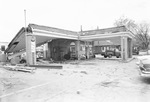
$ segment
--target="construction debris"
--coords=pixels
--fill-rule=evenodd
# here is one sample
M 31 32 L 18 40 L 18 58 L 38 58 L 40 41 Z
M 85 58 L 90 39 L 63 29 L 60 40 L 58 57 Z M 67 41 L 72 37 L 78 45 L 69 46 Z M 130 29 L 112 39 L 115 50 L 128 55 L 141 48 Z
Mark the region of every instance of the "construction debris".
M 13 65 L 7 65 L 3 66 L 3 67 L 9 70 L 18 71 L 27 72 L 34 73 L 35 67 L 31 67 L 19 65 L 11 66 Z
M 64 67 L 62 65 L 56 64 L 51 64 L 47 65 L 29 65 L 29 67 L 32 67 L 41 68 L 44 69 L 42 68 L 51 69 L 62 69 Z

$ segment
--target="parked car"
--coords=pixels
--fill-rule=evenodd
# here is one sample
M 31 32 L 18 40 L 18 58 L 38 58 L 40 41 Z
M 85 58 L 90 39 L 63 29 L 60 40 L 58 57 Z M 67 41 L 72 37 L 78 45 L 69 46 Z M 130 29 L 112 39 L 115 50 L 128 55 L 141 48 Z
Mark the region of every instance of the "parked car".
M 139 55 L 139 49 L 135 48 L 137 49 L 134 48 L 132 51 L 133 55 Z
M 112 56 L 116 56 L 117 58 L 121 57 L 121 55 L 120 51 L 112 50 L 106 50 L 106 51 L 101 53 L 101 55 L 105 57 L 105 58 L 109 57 L 110 59 Z
M 141 56 L 137 57 L 138 61 L 137 63 L 136 61 L 137 67 L 138 65 L 140 75 L 143 77 L 150 77 L 150 55 L 144 55 L 146 56 Z

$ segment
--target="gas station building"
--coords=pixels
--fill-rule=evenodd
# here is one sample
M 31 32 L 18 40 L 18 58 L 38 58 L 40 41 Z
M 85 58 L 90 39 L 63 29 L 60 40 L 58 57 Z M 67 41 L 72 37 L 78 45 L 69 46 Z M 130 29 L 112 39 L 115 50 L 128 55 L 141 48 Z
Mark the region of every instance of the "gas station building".
M 94 48 L 95 46 L 99 46 L 101 43 L 105 41 L 110 42 L 115 45 L 115 44 L 120 45 L 121 57 L 122 60 L 126 60 L 130 58 L 132 58 L 132 44 L 134 36 L 125 26 L 115 27 L 103 29 L 99 29 L 83 31 L 78 32 L 67 30 L 51 27 L 44 26 L 35 24 L 29 24 L 27 28 L 23 27 L 20 30 L 12 40 L 9 44 L 8 47 L 5 52 L 6 54 L 13 53 L 9 57 L 10 59 L 25 52 L 26 52 L 26 57 L 27 65 L 36 65 L 36 47 L 41 46 L 39 45 L 44 45 L 44 58 L 46 59 L 61 60 L 65 57 L 67 58 L 68 53 L 72 58 L 76 57 L 79 61 L 84 54 L 87 58 L 90 58 L 90 56 L 94 55 Z

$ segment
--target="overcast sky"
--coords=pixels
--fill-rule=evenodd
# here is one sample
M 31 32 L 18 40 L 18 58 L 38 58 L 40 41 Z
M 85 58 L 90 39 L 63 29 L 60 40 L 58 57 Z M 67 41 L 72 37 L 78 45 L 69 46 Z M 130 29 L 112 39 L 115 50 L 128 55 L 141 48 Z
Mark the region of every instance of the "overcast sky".
M 113 27 L 113 23 L 118 19 L 123 16 L 127 17 L 136 21 L 136 22 L 140 22 L 145 21 L 150 22 L 150 0 L 0 0 L 0 36 L 0 42 L 10 42 L 13 38 L 24 25 L 25 27 L 24 13 L 24 9 L 26 9 L 27 24 L 32 23 L 42 25 L 59 28 L 69 30 L 76 31 L 80 31 L 80 25 L 82 25 L 83 30 L 87 30 L 96 29 L 97 27 L 102 28 L 106 28 Z

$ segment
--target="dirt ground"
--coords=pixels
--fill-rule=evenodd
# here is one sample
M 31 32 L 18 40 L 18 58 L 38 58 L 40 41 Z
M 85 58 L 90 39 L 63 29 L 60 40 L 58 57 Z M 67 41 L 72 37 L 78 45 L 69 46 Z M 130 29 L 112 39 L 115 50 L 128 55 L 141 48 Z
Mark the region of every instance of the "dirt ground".
M 7 70 L 1 67 L 0 70 L 0 102 L 150 102 L 150 78 L 144 78 L 140 77 L 138 69 L 135 63 L 137 60 L 135 59 L 127 63 L 123 63 L 117 60 L 96 58 L 91 60 L 82 61 L 78 64 L 74 63 L 62 64 L 64 69 L 49 69 L 51 70 L 45 69 L 40 68 L 36 70 L 35 69 L 35 73 L 28 73 L 24 72 L 14 71 Z

